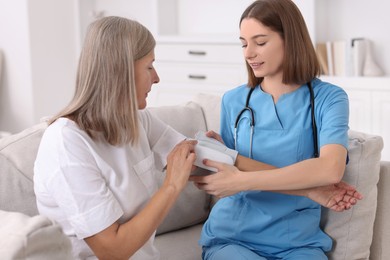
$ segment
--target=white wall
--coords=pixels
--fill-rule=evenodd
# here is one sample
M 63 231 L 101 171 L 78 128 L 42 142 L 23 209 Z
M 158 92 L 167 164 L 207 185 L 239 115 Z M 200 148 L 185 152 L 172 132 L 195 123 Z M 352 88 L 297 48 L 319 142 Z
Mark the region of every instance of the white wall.
M 85 14 L 89 17 L 79 17 L 78 14 L 93 6 L 96 11 L 104 9 L 107 15 L 119 14 L 132 16 L 150 28 L 155 35 L 158 30 L 162 30 L 162 23 L 156 19 L 158 14 L 157 7 L 169 4 L 193 3 L 189 0 L 70 0 L 0 0 L 0 47 L 4 55 L 4 63 L 2 67 L 2 73 L 3 77 L 0 81 L 0 131 L 6 131 L 17 132 L 39 121 L 40 117 L 54 114 L 69 101 L 73 93 L 77 60 L 84 28 L 93 18 L 90 13 Z M 316 41 L 347 39 L 353 37 L 366 37 L 372 40 L 374 44 L 374 56 L 377 62 L 385 71 L 390 76 L 390 36 L 386 27 L 390 22 L 390 16 L 387 12 L 390 8 L 390 1 L 372 0 L 368 2 L 364 0 L 294 0 L 302 8 L 308 7 L 302 12 L 309 21 L 309 26 Z M 183 24 L 173 29 L 183 34 L 182 30 L 197 32 L 198 27 L 185 27 L 192 24 Z M 238 21 L 239 17 L 232 17 L 231 27 Z M 194 1 L 206 5 L 211 1 L 205 0 Z M 176 10 L 189 10 L 179 5 Z M 82 23 L 82 29 L 78 28 L 78 23 Z M 209 17 L 213 13 L 208 12 Z M 209 24 L 214 25 L 213 20 Z M 206 25 L 202 23 L 203 29 Z
M 0 48 L 3 52 L 4 56 L 3 70 L 0 88 L 0 130 L 4 131 L 17 132 L 39 121 L 41 117 L 51 115 L 57 112 L 69 101 L 73 94 L 75 74 L 77 59 L 77 43 L 75 31 L 76 26 L 75 11 L 75 1 L 67 0 L 22 0 L 14 1 L 0 0 Z
M 371 40 L 375 59 L 388 77 L 390 74 L 390 31 L 388 27 L 390 24 L 390 1 L 378 0 L 332 0 L 316 0 L 316 41 L 323 41 L 347 40 L 351 38 L 364 37 Z
M 0 48 L 3 52 L 2 77 L 0 80 L 0 130 L 6 130 L 11 131 L 22 128 L 24 124 L 28 124 L 32 122 L 32 101 L 31 62 L 29 48 L 28 19 L 27 1 L 12 1 L 0 0 Z

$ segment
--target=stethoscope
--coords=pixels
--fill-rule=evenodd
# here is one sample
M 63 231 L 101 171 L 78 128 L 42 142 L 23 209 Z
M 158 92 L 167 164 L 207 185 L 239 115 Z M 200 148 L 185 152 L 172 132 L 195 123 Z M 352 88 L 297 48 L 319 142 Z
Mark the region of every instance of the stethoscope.
M 234 130 L 234 140 L 235 150 L 237 147 L 237 131 L 241 117 L 244 112 L 248 111 L 250 115 L 250 141 L 249 154 L 249 158 L 252 158 L 252 149 L 254 129 L 255 124 L 254 115 L 254 111 L 249 105 L 250 98 L 255 88 L 254 87 L 249 90 L 246 100 L 245 106 L 239 113 L 235 121 Z M 315 110 L 314 93 L 313 91 L 311 82 L 308 82 L 307 85 L 309 89 L 310 93 L 311 116 L 312 122 L 313 139 L 314 147 L 314 157 L 317 158 L 319 157 L 318 145 L 317 130 L 316 122 L 315 117 Z

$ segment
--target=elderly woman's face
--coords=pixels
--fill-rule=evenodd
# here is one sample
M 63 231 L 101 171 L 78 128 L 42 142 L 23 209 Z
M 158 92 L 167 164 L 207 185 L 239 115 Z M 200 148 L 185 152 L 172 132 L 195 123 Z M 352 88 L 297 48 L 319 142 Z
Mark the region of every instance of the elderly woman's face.
M 135 81 L 137 94 L 138 108 L 140 109 L 144 109 L 147 103 L 146 100 L 148 94 L 151 90 L 152 85 L 159 82 L 159 77 L 153 65 L 155 59 L 154 50 L 153 50 L 144 57 L 140 59 L 135 62 Z

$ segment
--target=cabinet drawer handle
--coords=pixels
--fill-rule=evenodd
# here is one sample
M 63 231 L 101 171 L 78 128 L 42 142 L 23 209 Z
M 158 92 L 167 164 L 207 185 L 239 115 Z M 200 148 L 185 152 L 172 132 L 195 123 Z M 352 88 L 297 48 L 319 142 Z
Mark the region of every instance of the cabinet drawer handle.
M 191 79 L 201 80 L 205 80 L 207 77 L 203 75 L 190 75 L 192 74 L 188 75 L 188 78 Z
M 193 55 L 201 56 L 205 56 L 207 53 L 204 51 L 190 51 L 192 50 L 188 51 L 188 54 Z

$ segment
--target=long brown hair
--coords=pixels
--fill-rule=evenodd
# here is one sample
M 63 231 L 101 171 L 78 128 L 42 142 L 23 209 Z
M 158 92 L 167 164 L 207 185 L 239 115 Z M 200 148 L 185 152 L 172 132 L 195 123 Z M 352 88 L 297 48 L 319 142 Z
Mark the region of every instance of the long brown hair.
M 285 84 L 303 84 L 320 75 L 320 65 L 317 58 L 316 53 L 303 17 L 297 6 L 290 0 L 257 0 L 247 7 L 243 13 L 240 20 L 240 26 L 243 19 L 250 18 L 255 19 L 272 30 L 280 34 L 284 42 L 283 82 Z M 248 85 L 252 87 L 259 85 L 264 78 L 257 78 L 254 74 L 248 63 L 246 62 L 248 77 Z
M 118 145 L 137 142 L 139 136 L 138 123 L 138 108 L 134 74 L 134 62 L 145 56 L 155 48 L 155 41 L 150 31 L 138 22 L 124 18 L 111 16 L 100 19 L 90 24 L 87 33 L 79 61 L 78 67 L 75 93 L 71 102 L 57 115 L 51 119 L 50 124 L 60 117 L 66 117 L 76 122 L 81 129 L 87 132 L 90 137 L 94 139 L 101 134 L 107 142 L 113 145 Z

